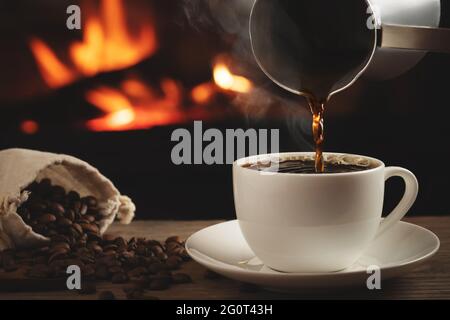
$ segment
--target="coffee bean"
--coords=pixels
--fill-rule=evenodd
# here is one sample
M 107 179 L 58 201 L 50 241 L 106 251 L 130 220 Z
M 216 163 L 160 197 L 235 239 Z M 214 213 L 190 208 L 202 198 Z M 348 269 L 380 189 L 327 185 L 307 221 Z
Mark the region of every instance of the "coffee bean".
M 128 276 L 132 278 L 136 278 L 148 273 L 147 267 L 141 266 L 133 269 L 128 272 Z
M 179 248 L 182 248 L 179 243 L 175 242 L 170 242 L 166 244 L 166 249 L 170 252 L 172 252 Z
M 82 202 L 88 206 L 89 208 L 93 208 L 97 207 L 98 203 L 98 202 L 96 198 L 92 196 L 90 196 L 82 198 Z
M 178 269 L 182 262 L 182 259 L 178 256 L 171 256 L 166 260 L 166 264 L 169 268 L 173 270 Z
M 167 238 L 165 242 L 166 242 L 166 244 L 172 243 L 176 243 L 181 244 L 182 242 L 180 238 L 181 237 L 176 236 L 172 236 L 172 237 Z
M 64 207 L 60 204 L 56 202 L 53 202 L 49 204 L 48 208 L 51 213 L 59 216 L 63 216 L 65 212 L 65 211 Z
M 116 300 L 116 298 L 113 292 L 109 291 L 101 291 L 98 296 L 98 300 Z
M 59 235 L 52 236 L 51 239 L 52 242 L 55 243 L 63 242 L 70 243 L 70 241 L 68 237 L 66 235 L 58 234 Z
M 154 263 L 150 265 L 149 265 L 147 269 L 150 274 L 156 274 L 161 271 L 165 269 L 165 268 L 164 264 L 160 263 Z
M 137 298 L 143 296 L 142 289 L 161 290 L 169 288 L 172 283 L 187 283 L 191 281 L 190 276 L 183 274 L 172 275 L 169 270 L 178 269 L 187 256 L 183 243 L 179 237 L 174 236 L 167 238 L 163 245 L 159 241 L 142 238 L 133 238 L 127 241 L 122 237 L 114 235 L 106 235 L 102 237 L 100 233 L 100 222 L 103 218 L 99 208 L 99 201 L 94 197 L 87 197 L 81 198 L 77 192 L 73 191 L 66 192 L 61 186 L 52 186 L 50 179 L 40 183 L 34 183 L 25 189 L 31 193 L 27 201 L 20 206 L 17 211 L 25 222 L 32 227 L 34 231 L 50 238 L 50 243 L 41 248 L 22 250 L 12 250 L 0 253 L 0 266 L 5 270 L 13 271 L 20 267 L 28 267 L 27 276 L 42 279 L 59 277 L 63 278 L 67 277 L 66 270 L 69 265 L 78 265 L 81 269 L 84 288 L 79 293 L 91 293 L 95 291 L 95 281 L 110 280 L 116 284 L 127 283 L 131 277 L 137 288 L 130 296 Z
M 75 191 L 70 191 L 67 195 L 67 200 L 71 203 L 73 203 L 77 201 L 80 201 L 80 195 Z
M 56 223 L 57 223 L 58 226 L 63 227 L 70 227 L 72 225 L 72 221 L 66 218 L 60 217 L 62 218 L 58 218 Z
M 66 252 L 67 253 L 69 252 L 71 248 L 69 244 L 66 242 L 60 242 L 58 243 L 53 243 L 50 250 L 50 253 L 54 253 L 59 251 L 62 250 Z
M 150 250 L 154 253 L 153 254 L 157 256 L 162 254 L 164 253 L 164 249 L 161 246 L 157 245 L 155 246 L 151 246 Z
M 57 235 L 58 235 L 58 231 L 52 229 L 48 230 L 48 231 L 46 235 L 47 237 L 51 237 Z
M 91 242 L 88 246 L 94 253 L 99 254 L 103 252 L 103 248 L 95 242 Z
M 83 216 L 86 215 L 88 208 L 88 206 L 87 205 L 82 203 L 79 210 L 79 214 Z
M 114 241 L 114 244 L 118 246 L 120 248 L 125 248 L 127 245 L 125 239 L 121 237 L 117 237 Z
M 50 214 L 43 214 L 45 215 L 41 215 L 38 220 L 39 222 L 40 223 L 45 225 L 46 224 L 50 224 L 48 223 L 54 222 L 56 221 L 56 217 L 54 215 Z
M 65 258 L 68 251 L 62 248 L 59 249 L 54 251 L 50 256 L 48 260 L 49 263 L 53 262 L 52 261 L 61 259 Z
M 76 217 L 75 211 L 72 209 L 68 209 L 66 212 L 66 213 L 65 217 L 71 221 L 75 221 Z
M 53 195 L 64 196 L 66 195 L 65 189 L 61 186 L 56 185 L 52 185 L 50 190 Z
M 96 234 L 98 234 L 100 230 L 99 229 L 95 224 L 87 223 L 81 223 L 80 225 L 85 232 L 90 232 Z
M 183 260 L 184 261 L 189 261 L 191 258 L 186 249 L 184 247 L 183 250 L 180 255 L 180 256 Z
M 72 208 L 74 211 L 76 215 L 81 215 L 80 213 L 82 204 L 81 201 L 77 200 L 72 203 Z
M 41 202 L 31 202 L 33 203 L 29 204 L 30 208 L 30 211 L 33 213 L 32 216 L 37 215 L 44 212 L 47 208 L 46 204 L 45 204 Z
M 164 252 L 159 254 L 158 253 L 157 258 L 160 259 L 162 261 L 166 261 L 168 259 L 168 255 Z
M 84 220 L 85 219 L 87 223 L 92 223 L 96 221 L 96 220 L 95 216 L 87 214 L 84 216 Z
M 172 276 L 172 279 L 175 284 L 183 284 L 190 283 L 192 282 L 192 278 L 188 275 L 183 273 L 177 273 Z
M 80 225 L 77 223 L 72 223 L 71 229 L 72 227 L 73 229 L 77 234 L 81 236 L 83 234 L 83 230 L 81 226 L 82 225 Z

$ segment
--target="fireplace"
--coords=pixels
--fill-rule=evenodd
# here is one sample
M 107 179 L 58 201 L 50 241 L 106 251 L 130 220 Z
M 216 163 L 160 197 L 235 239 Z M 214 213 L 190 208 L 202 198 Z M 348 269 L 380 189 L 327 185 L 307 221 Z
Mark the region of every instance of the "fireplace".
M 0 3 L 0 33 L 3 42 L 0 54 L 0 111 L 0 148 L 20 147 L 72 154 L 86 160 L 96 166 L 116 183 L 122 192 L 134 198 L 138 208 L 137 218 L 234 218 L 231 166 L 175 166 L 169 158 L 173 147 L 170 137 L 173 131 L 180 127 L 192 130 L 194 120 L 201 120 L 206 128 L 280 128 L 281 151 L 311 151 L 310 116 L 305 108 L 296 108 L 304 101 L 283 91 L 268 81 L 252 59 L 248 45 L 238 32 L 234 33 L 215 24 L 196 23 L 186 18 L 184 2 L 176 0 L 158 1 L 135 0 L 59 1 L 39 0 L 32 3 L 22 0 Z M 434 106 L 448 102 L 444 78 L 450 71 L 449 57 L 435 55 L 426 59 L 414 70 L 400 78 L 380 83 L 363 80 L 337 98 L 329 108 L 326 150 L 366 154 L 385 159 L 389 165 L 402 165 L 417 172 L 423 190 L 412 213 L 448 213 L 443 187 L 435 190 L 436 185 L 445 186 L 450 177 L 448 173 L 429 172 L 428 150 L 435 150 L 441 158 L 448 157 L 449 150 L 440 147 L 445 136 L 446 119 L 441 117 L 432 123 L 424 121 L 423 105 L 430 102 L 424 91 L 432 92 Z M 66 29 L 66 8 L 74 3 L 82 9 L 82 29 L 74 31 Z M 400 195 L 403 185 L 394 181 L 388 186 L 396 190 L 385 206 L 391 207 Z

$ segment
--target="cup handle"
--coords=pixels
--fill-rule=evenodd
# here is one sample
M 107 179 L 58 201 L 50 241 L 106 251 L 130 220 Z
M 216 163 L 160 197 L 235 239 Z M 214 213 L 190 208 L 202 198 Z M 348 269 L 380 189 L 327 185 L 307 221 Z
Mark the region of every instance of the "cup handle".
M 414 174 L 408 170 L 398 167 L 389 167 L 385 169 L 385 181 L 393 177 L 400 177 L 404 180 L 405 184 L 405 192 L 403 198 L 394 210 L 381 222 L 380 227 L 377 234 L 377 237 L 381 235 L 396 224 L 398 222 L 405 216 L 412 206 L 417 198 L 419 187 L 418 181 Z

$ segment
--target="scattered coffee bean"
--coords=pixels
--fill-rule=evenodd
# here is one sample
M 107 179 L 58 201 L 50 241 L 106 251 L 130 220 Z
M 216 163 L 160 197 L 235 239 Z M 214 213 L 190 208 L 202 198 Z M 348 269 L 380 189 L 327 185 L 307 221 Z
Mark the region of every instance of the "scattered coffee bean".
M 174 256 L 170 256 L 166 261 L 166 265 L 172 270 L 174 270 L 178 269 L 182 262 L 183 261 L 181 257 L 173 255 Z
M 172 237 L 167 238 L 165 242 L 166 242 L 166 244 L 172 243 L 176 243 L 181 244 L 182 242 L 180 238 L 181 237 L 176 236 L 172 236 Z
M 45 279 L 67 278 L 66 269 L 71 265 L 80 266 L 82 275 L 82 287 L 79 294 L 92 294 L 96 292 L 96 281 L 110 281 L 116 284 L 133 283 L 135 288 L 127 293 L 128 299 L 143 299 L 145 290 L 165 290 L 173 284 L 189 283 L 193 281 L 188 275 L 180 273 L 172 275 L 170 270 L 178 269 L 182 263 L 188 259 L 182 240 L 176 236 L 169 237 L 163 244 L 158 241 L 141 238 L 133 238 L 128 241 L 116 235 L 101 235 L 99 226 L 102 218 L 98 200 L 91 196 L 81 198 L 77 192 L 73 191 L 66 192 L 62 187 L 53 185 L 48 178 L 33 183 L 24 190 L 31 192 L 29 198 L 17 210 L 25 223 L 32 227 L 33 231 L 50 239 L 49 243 L 39 248 L 20 250 L 7 250 L 0 253 L 0 270 L 11 272 L 21 268 L 26 268 L 26 276 L 30 278 Z M 111 298 L 111 292 L 101 292 L 98 297 Z

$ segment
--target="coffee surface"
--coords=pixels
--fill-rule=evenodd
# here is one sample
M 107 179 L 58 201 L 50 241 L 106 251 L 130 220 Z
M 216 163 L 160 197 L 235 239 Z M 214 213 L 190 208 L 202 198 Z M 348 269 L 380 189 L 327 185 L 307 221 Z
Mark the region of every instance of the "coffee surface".
M 317 174 L 315 160 L 311 159 L 299 159 L 297 160 L 288 160 L 277 162 L 259 162 L 242 166 L 252 170 L 267 172 L 301 174 Z M 322 173 L 326 174 L 345 173 L 364 171 L 374 168 L 374 166 L 370 164 L 360 164 L 338 163 L 328 161 L 324 161 L 324 169 Z

